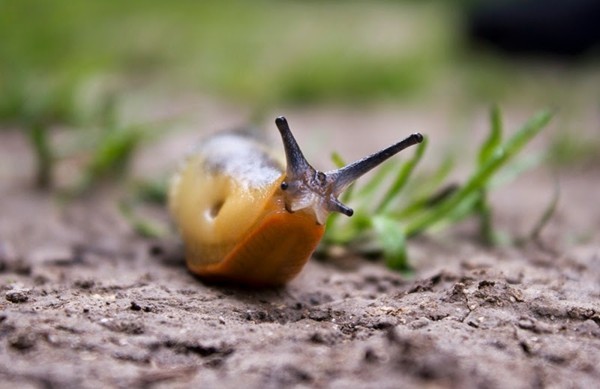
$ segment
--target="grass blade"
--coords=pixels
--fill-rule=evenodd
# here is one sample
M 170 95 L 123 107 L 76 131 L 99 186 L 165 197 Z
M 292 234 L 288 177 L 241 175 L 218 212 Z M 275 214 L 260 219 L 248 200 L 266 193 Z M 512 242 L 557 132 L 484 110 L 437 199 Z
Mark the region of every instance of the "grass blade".
M 113 130 L 103 138 L 86 170 L 86 173 L 89 185 L 104 177 L 114 174 L 123 174 L 135 151 L 139 145 L 142 139 L 142 131 L 136 127 L 128 127 Z
M 409 270 L 406 246 L 406 236 L 400 224 L 397 220 L 382 215 L 378 215 L 372 218 L 372 222 L 375 232 L 381 243 L 386 264 L 389 268 L 397 270 Z
M 488 200 L 488 193 L 486 189 L 482 189 L 475 204 L 474 203 L 474 208 L 477 213 L 479 217 L 479 228 L 480 236 L 482 241 L 485 245 L 492 246 L 495 242 L 495 235 L 492 220 L 492 212 L 491 207 Z
M 363 185 L 358 192 L 358 196 L 364 201 L 369 201 L 375 195 L 382 184 L 394 169 L 397 165 L 392 161 L 388 161 L 381 165 L 376 171 L 371 179 Z
M 165 236 L 167 232 L 164 226 L 157 224 L 149 220 L 139 217 L 135 212 L 132 204 L 128 201 L 121 201 L 119 204 L 119 210 L 121 214 L 129 223 L 134 232 L 140 236 L 146 238 L 160 238 Z
M 552 116 L 551 111 L 545 110 L 536 115 L 528 121 L 505 143 L 503 147 L 498 147 L 485 164 L 481 166 L 470 178 L 454 195 L 434 209 L 406 226 L 406 233 L 408 237 L 419 233 L 447 216 L 462 200 L 484 187 L 492 175 L 516 154 L 520 150 L 538 133 L 547 125 Z
M 393 199 L 395 199 L 398 194 L 406 184 L 414 169 L 422 157 L 426 148 L 428 141 L 426 136 L 421 143 L 417 147 L 413 157 L 404 164 L 396 179 L 383 198 L 376 209 L 376 213 L 381 213 L 386 210 Z
M 344 167 L 346 164 L 345 160 L 344 160 L 338 152 L 334 152 L 331 156 L 331 159 L 334 164 L 338 169 Z
M 135 198 L 141 202 L 143 202 L 158 205 L 163 205 L 167 204 L 168 188 L 168 181 L 166 178 L 159 180 L 145 180 L 137 182 L 134 187 Z
M 479 166 L 483 166 L 490 158 L 494 153 L 496 149 L 500 144 L 502 140 L 502 136 L 503 126 L 502 121 L 501 112 L 498 106 L 494 105 L 490 112 L 490 132 L 487 139 L 484 142 L 480 150 L 478 157 L 478 162 Z
M 36 160 L 36 186 L 41 189 L 49 189 L 52 185 L 52 177 L 54 161 L 53 151 L 50 145 L 50 141 L 48 137 L 48 128 L 38 123 L 32 123 L 29 128 L 29 138 L 35 152 Z
M 538 221 L 534 226 L 528 237 L 532 240 L 537 240 L 542 230 L 547 224 L 551 218 L 554 214 L 556 210 L 560 196 L 560 186 L 556 178 L 554 187 L 553 196 L 550 202 L 543 213 Z
M 492 189 L 502 186 L 514 180 L 523 173 L 539 166 L 547 157 L 545 154 L 540 152 L 522 156 L 511 163 L 509 168 L 495 175 L 489 182 L 487 188 Z

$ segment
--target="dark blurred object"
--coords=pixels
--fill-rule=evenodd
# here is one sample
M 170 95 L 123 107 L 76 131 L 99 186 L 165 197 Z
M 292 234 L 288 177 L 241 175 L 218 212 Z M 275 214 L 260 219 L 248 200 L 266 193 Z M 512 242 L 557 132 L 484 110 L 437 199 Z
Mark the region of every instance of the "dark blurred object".
M 509 53 L 518 54 L 548 54 L 565 57 L 572 57 L 587 53 L 592 49 L 600 46 L 600 0 L 522 0 L 518 1 L 479 1 L 471 10 L 468 16 L 468 33 L 470 38 L 477 42 L 483 42 L 497 47 Z

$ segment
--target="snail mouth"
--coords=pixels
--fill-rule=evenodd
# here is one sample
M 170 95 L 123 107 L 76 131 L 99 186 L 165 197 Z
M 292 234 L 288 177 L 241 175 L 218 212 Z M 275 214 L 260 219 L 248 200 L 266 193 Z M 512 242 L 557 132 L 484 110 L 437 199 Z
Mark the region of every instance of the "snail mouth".
M 306 194 L 299 199 L 292 200 L 288 205 L 288 201 L 286 201 L 286 209 L 291 213 L 300 212 L 304 212 L 313 214 L 316 220 L 317 224 L 321 225 L 325 224 L 329 212 L 324 205 L 325 201 L 322 197 L 314 193 Z
M 331 184 L 328 183 L 324 174 L 319 172 L 318 174 L 323 175 L 324 179 L 318 184 L 313 181 L 289 180 L 293 184 L 287 184 L 287 179 L 282 186 L 284 201 L 286 210 L 291 213 L 302 211 L 314 214 L 318 224 L 325 224 L 327 217 L 330 212 L 341 212 L 348 216 L 353 215 L 353 210 L 342 204 L 336 197 L 332 191 Z

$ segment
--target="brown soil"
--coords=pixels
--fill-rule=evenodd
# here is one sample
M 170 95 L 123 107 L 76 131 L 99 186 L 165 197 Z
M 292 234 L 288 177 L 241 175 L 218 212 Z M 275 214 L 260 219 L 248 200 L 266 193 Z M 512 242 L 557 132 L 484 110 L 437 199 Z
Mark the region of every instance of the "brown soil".
M 600 213 L 597 196 L 600 180 L 598 168 L 579 168 L 561 172 L 561 206 L 542 236 L 542 245 L 530 243 L 522 248 L 486 249 L 473 241 L 474 229 L 468 222 L 446 234 L 410 241 L 410 253 L 417 270 L 412 277 L 404 276 L 385 269 L 382 264 L 355 257 L 310 262 L 300 276 L 284 288 L 258 291 L 205 284 L 188 272 L 180 260 L 177 243 L 172 238 L 159 242 L 138 238 L 114 206 L 123 193 L 109 188 L 68 204 L 30 188 L 31 162 L 23 139 L 18 131 L 3 131 L 0 140 L 0 387 L 281 387 L 294 385 L 308 387 L 596 387 L 600 379 Z M 494 199 L 500 228 L 516 233 L 526 232 L 551 196 L 553 177 L 541 168 L 496 193 Z M 152 210 L 157 218 L 167 219 L 164 210 Z

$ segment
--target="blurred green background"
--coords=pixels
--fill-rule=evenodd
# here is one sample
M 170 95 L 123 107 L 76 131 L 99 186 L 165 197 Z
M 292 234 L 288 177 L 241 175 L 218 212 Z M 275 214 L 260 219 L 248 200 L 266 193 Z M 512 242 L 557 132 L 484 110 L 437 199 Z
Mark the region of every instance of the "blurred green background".
M 151 1 L 5 1 L 0 1 L 0 118 L 4 121 L 42 115 L 59 120 L 76 120 L 91 112 L 84 99 L 110 77 L 112 94 L 142 85 L 195 91 L 234 100 L 257 109 L 284 103 L 321 103 L 325 101 L 361 102 L 376 99 L 403 99 L 427 96 L 442 85 L 452 89 L 454 94 L 448 97 L 495 101 L 523 96 L 543 98 L 542 103 L 556 104 L 565 94 L 564 88 L 576 88 L 596 67 L 597 61 L 584 59 L 575 73 L 556 64 L 529 64 L 505 61 L 485 50 L 472 50 L 465 45 L 464 29 L 465 1 L 325 1 L 183 1 L 173 2 Z
M 433 112 L 441 102 L 458 112 L 475 106 L 479 109 L 495 103 L 520 107 L 529 112 L 544 107 L 563 110 L 560 122 L 566 132 L 586 124 L 574 119 L 590 105 L 600 102 L 598 60 L 592 56 L 565 63 L 543 59 L 521 60 L 507 59 L 492 50 L 468 44 L 465 35 L 465 19 L 470 1 L 251 1 L 68 1 L 0 0 L 0 128 L 18 127 L 28 130 L 39 161 L 38 181 L 43 186 L 48 184 L 51 164 L 62 151 L 48 144 L 46 129 L 58 126 L 90 132 L 78 146 L 95 154 L 90 176 L 99 175 L 126 160 L 141 138 L 139 126 L 126 125 L 121 114 L 131 96 L 147 95 L 194 94 L 231 102 L 246 107 L 257 116 L 281 106 L 339 104 L 351 105 L 381 102 L 431 104 Z M 572 145 L 556 154 L 566 153 L 566 159 L 579 155 L 587 143 L 564 138 L 562 144 Z
M 79 94 L 85 94 L 92 77 L 107 76 L 117 77 L 120 89 L 140 83 L 190 89 L 217 95 L 259 108 L 280 102 L 305 103 L 328 100 L 361 101 L 377 98 L 404 97 L 417 93 L 440 76 L 440 68 L 451 60 L 457 42 L 452 25 L 453 11 L 447 7 L 399 2 L 365 2 L 227 1 L 179 2 L 141 1 L 122 2 L 112 1 L 2 1 L 0 16 L 1 95 L 0 110 L 3 119 L 16 118 L 43 110 L 57 117 L 69 117 Z

